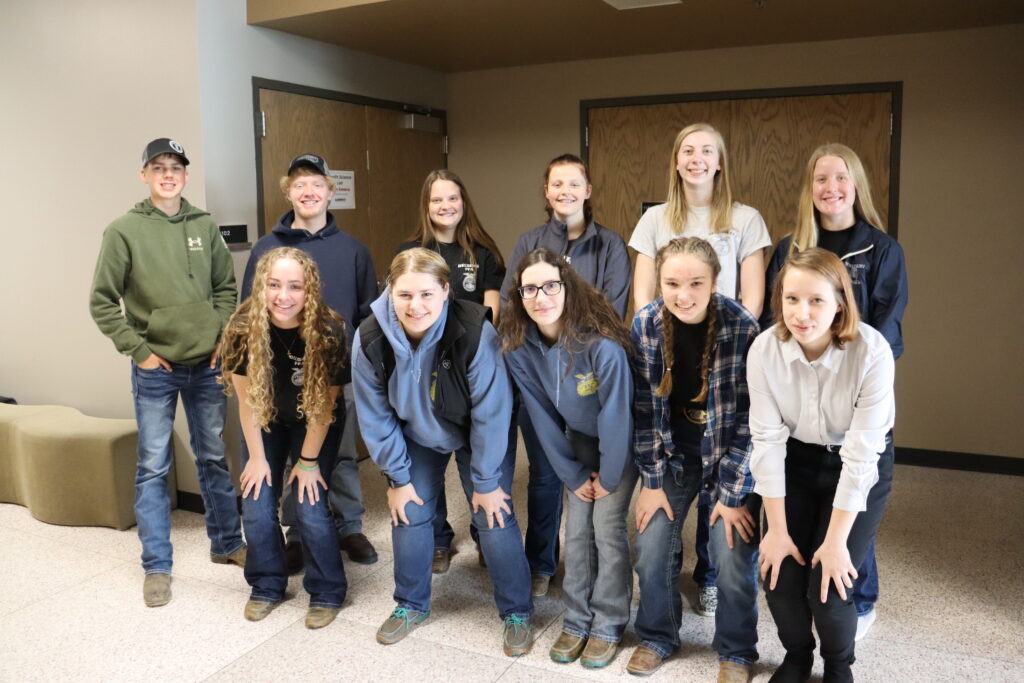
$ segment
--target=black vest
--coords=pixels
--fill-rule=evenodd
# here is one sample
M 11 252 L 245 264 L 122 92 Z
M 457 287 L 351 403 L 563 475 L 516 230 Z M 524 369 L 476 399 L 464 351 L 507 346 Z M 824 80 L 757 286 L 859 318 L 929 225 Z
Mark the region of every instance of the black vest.
M 463 300 L 450 300 L 448 306 L 448 312 L 443 333 L 435 348 L 433 367 L 432 401 L 435 415 L 442 424 L 446 424 L 465 434 L 467 439 L 471 421 L 470 415 L 472 406 L 468 377 L 468 366 L 477 353 L 484 322 L 491 319 L 491 308 Z M 373 367 L 378 381 L 385 390 L 396 366 L 393 348 L 385 335 L 375 315 L 370 315 L 358 326 L 362 351 Z

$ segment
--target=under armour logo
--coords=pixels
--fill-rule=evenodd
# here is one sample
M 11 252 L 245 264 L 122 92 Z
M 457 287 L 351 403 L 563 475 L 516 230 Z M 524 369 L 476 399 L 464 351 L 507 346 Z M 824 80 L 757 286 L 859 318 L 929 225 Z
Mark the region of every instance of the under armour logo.
M 189 237 L 187 239 L 188 247 L 192 250 L 202 250 L 202 241 L 200 237 L 193 238 Z

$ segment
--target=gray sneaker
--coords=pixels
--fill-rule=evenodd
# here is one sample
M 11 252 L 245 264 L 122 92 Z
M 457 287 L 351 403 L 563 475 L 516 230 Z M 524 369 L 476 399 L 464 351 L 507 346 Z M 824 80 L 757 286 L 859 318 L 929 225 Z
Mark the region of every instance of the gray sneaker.
M 699 589 L 698 604 L 695 611 L 702 616 L 709 617 L 713 617 L 717 611 L 718 594 L 716 586 L 704 586 Z
M 377 642 L 385 645 L 394 644 L 402 639 L 417 626 L 428 618 L 429 612 L 418 612 L 398 605 L 377 631 L 376 638 Z
M 518 657 L 528 652 L 533 642 L 533 629 L 528 617 L 524 619 L 514 615 L 510 615 L 504 620 L 503 641 L 503 650 L 506 655 L 512 657 Z

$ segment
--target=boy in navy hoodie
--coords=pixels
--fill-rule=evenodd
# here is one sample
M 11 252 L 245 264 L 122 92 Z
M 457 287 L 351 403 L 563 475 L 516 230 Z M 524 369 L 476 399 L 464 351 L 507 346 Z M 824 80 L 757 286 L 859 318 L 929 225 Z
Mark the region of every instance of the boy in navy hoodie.
M 289 246 L 303 250 L 313 257 L 321 274 L 323 298 L 328 305 L 347 321 L 349 340 L 358 326 L 370 312 L 370 305 L 377 295 L 376 273 L 368 250 L 359 240 L 338 229 L 332 214 L 328 210 L 336 185 L 323 158 L 314 154 L 304 154 L 294 158 L 279 185 L 293 208 L 280 217 L 272 232 L 260 238 L 253 247 L 244 275 L 241 294 L 243 300 L 250 295 L 256 263 L 262 254 L 276 247 Z M 329 499 L 338 533 L 340 547 L 352 561 L 363 564 L 374 564 L 379 556 L 362 531 L 363 504 L 355 441 L 356 426 L 351 385 L 344 385 L 343 392 L 345 413 L 341 440 L 333 472 L 324 474 L 330 484 Z M 294 500 L 285 488 L 281 520 L 289 529 L 286 551 L 291 572 L 301 568 L 301 551 L 297 535 L 292 530 L 296 518 Z

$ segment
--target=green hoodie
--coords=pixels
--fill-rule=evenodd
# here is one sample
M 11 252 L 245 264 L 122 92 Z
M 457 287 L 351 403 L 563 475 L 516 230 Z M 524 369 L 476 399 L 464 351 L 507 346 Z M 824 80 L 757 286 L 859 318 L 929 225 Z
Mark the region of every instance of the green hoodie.
M 147 199 L 105 229 L 97 262 L 90 298 L 90 311 L 100 330 L 113 341 L 118 351 L 140 362 L 154 353 L 169 361 L 195 366 L 210 357 L 218 341 L 220 333 L 236 307 L 236 290 L 232 259 L 220 233 L 209 213 L 192 206 L 183 198 L 178 215 L 168 217 Z

